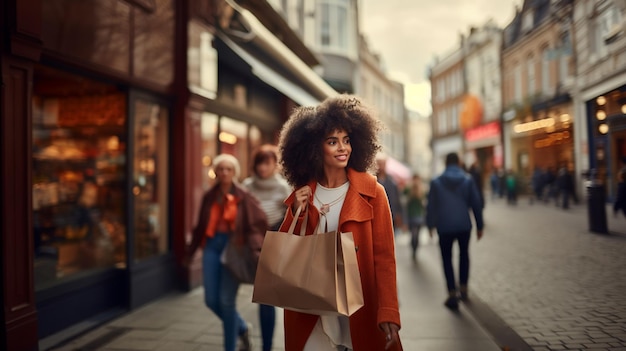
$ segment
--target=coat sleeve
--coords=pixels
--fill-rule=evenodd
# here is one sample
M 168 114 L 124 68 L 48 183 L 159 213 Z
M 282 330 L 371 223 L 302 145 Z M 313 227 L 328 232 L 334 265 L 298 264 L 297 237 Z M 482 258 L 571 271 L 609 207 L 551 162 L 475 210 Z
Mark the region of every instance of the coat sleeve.
M 372 220 L 372 225 L 374 260 L 374 265 L 376 281 L 376 286 L 379 302 L 377 318 L 377 324 L 385 322 L 390 322 L 400 326 L 400 317 L 398 304 L 398 300 L 396 276 L 396 270 L 395 247 L 393 225 L 389 204 L 384 188 L 379 184 L 376 189 L 376 196 L 371 201 L 375 215 Z
M 293 191 L 285 201 L 287 207 L 283 222 L 280 227 L 280 231 L 287 232 L 293 220 L 297 220 L 297 222 L 294 230 L 294 234 L 299 234 L 303 223 L 305 212 L 304 214 L 304 210 L 297 219 L 295 217 L 295 215 L 292 211 L 291 207 L 295 200 L 295 191 Z M 307 206 L 307 213 L 308 215 L 307 226 L 305 229 L 305 234 L 312 234 L 315 232 L 317 225 L 319 221 L 319 213 L 317 209 L 313 203 L 311 199 Z
M 187 252 L 188 256 L 192 256 L 201 244 L 204 234 L 203 232 L 208 222 L 208 214 L 209 198 L 208 193 L 203 197 L 199 212 L 197 223 L 192 232 L 192 239 Z
M 476 222 L 477 230 L 483 230 L 483 219 L 482 212 L 483 204 L 476 184 L 473 180 L 469 182 L 470 192 L 470 206 L 472 209 L 473 214 Z

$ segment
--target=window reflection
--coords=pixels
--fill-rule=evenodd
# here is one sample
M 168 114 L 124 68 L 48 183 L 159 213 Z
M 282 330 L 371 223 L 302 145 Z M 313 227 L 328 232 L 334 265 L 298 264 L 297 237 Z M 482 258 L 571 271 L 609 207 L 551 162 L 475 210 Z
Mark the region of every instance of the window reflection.
M 210 169 L 211 171 L 212 160 L 217 154 L 217 142 L 218 116 L 211 113 L 203 112 L 201 115 L 201 127 L 202 149 L 201 157 L 202 167 L 202 185 L 204 190 L 207 190 L 212 184 L 212 179 L 209 174 Z
M 168 179 L 168 130 L 167 126 L 168 110 L 156 104 L 137 99 L 134 103 L 134 138 L 133 187 L 132 192 L 134 196 L 134 234 L 135 240 L 134 253 L 135 261 L 161 254 L 166 253 L 168 249 L 168 191 L 167 187 Z
M 125 96 L 114 87 L 44 67 L 37 67 L 34 73 L 32 126 L 33 154 L 33 188 L 32 192 L 35 284 L 38 291 L 66 279 L 91 272 L 98 268 L 115 267 L 124 268 L 126 260 L 126 230 L 124 222 L 125 196 L 126 103 Z
M 188 73 L 188 79 L 190 90 L 197 94 L 201 95 L 210 99 L 215 99 L 217 94 L 218 82 L 217 78 L 218 74 L 217 51 L 213 46 L 213 35 L 201 24 L 196 20 L 191 20 L 189 24 Z

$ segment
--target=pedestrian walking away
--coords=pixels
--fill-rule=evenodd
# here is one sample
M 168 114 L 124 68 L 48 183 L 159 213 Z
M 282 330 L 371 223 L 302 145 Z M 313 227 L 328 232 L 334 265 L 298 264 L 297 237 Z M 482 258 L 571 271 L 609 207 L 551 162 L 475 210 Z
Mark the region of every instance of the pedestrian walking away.
M 296 209 L 302 206 L 308 215 L 307 233 L 314 233 L 319 223 L 329 231 L 352 232 L 356 249 L 365 305 L 349 317 L 341 316 L 320 316 L 285 310 L 285 351 L 298 351 L 351 350 L 358 351 L 381 350 L 402 350 L 399 337 L 400 319 L 397 295 L 395 249 L 392 218 L 385 190 L 371 173 L 375 168 L 375 157 L 380 148 L 378 136 L 381 126 L 379 121 L 357 97 L 345 94 L 326 99 L 317 108 L 305 107 L 297 109 L 283 127 L 280 137 L 281 162 L 285 177 L 295 190 L 286 201 L 289 207 L 280 231 L 286 231 L 293 221 L 298 220 L 298 226 L 303 224 L 295 216 Z
M 248 191 L 258 198 L 260 205 L 267 217 L 269 225 L 267 229 L 272 230 L 277 230 L 282 222 L 287 206 L 283 203 L 292 190 L 288 183 L 277 171 L 278 159 L 276 147 L 272 145 L 263 145 L 253 154 L 252 176 L 245 179 L 242 183 Z M 263 351 L 270 351 L 272 348 L 276 314 L 276 310 L 274 306 L 259 304 L 259 313 Z
M 626 168 L 622 168 L 618 173 L 618 183 L 616 195 L 613 205 L 613 210 L 614 216 L 618 216 L 620 210 L 626 217 Z
M 431 182 L 426 213 L 426 222 L 432 236 L 435 228 L 439 237 L 439 242 L 448 295 L 444 304 L 452 310 L 458 310 L 458 300 L 468 300 L 468 286 L 470 262 L 469 255 L 469 247 L 472 225 L 469 213 L 471 209 L 475 219 L 477 230 L 477 237 L 479 241 L 483 234 L 482 204 L 478 190 L 472 178 L 459 167 L 459 156 L 455 153 L 451 153 L 446 156 L 446 167 L 443 173 Z M 452 250 L 455 240 L 459 246 L 459 288 L 458 291 L 452 262 Z
M 419 246 L 419 234 L 424 222 L 424 203 L 425 201 L 422 181 L 419 175 L 415 174 L 412 178 L 412 180 L 408 187 L 404 189 L 404 194 L 407 198 L 406 211 L 408 218 L 408 222 L 411 239 L 411 256 L 413 260 L 416 260 L 417 249 Z
M 251 194 L 242 186 L 237 183 L 240 172 L 240 166 L 234 155 L 222 154 L 215 157 L 213 164 L 216 177 L 216 182 L 203 197 L 197 224 L 193 231 L 192 241 L 188 248 L 184 263 L 187 267 L 191 259 L 198 248 L 202 247 L 202 266 L 205 303 L 222 321 L 224 336 L 224 351 L 235 351 L 239 337 L 241 345 L 238 351 L 247 351 L 251 349 L 250 342 L 249 327 L 236 310 L 236 297 L 240 283 L 222 263 L 221 258 L 223 252 L 230 239 L 235 237 L 244 238 L 246 242 L 254 253 L 260 254 L 263 238 L 268 227 L 267 218 L 255 196 Z
M 557 191 L 557 196 L 556 205 L 561 207 L 564 209 L 568 209 L 570 196 L 575 193 L 575 187 L 573 178 L 571 172 L 567 169 L 567 165 L 564 165 L 559 169 L 556 181 Z M 577 202 L 577 198 L 574 197 L 575 202 Z M 561 201 L 559 202 L 559 197 Z

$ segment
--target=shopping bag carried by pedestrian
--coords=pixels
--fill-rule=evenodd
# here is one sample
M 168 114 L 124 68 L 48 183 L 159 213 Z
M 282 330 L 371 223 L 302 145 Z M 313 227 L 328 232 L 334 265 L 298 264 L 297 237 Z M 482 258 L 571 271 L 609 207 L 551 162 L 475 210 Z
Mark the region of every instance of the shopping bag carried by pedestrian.
M 315 235 L 305 235 L 306 226 L 308 219 L 308 211 L 304 216 L 300 235 L 294 235 L 295 226 L 302 210 L 300 206 L 287 232 L 267 231 L 264 241 L 257 269 L 252 298 L 253 302 L 281 307 L 285 309 L 320 315 L 351 315 L 363 306 L 364 302 L 353 235 L 351 232 L 343 233 L 336 231 L 320 233 L 319 225 Z
M 222 253 L 220 259 L 222 263 L 240 283 L 249 284 L 254 284 L 258 261 L 251 249 L 244 239 L 236 235 L 233 235 L 228 242 Z

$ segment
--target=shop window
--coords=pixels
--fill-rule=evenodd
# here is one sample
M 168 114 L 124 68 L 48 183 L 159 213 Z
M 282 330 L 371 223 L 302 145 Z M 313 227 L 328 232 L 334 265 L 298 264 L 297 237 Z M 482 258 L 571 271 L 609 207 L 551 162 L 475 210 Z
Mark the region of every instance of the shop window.
M 206 27 L 194 20 L 189 23 L 188 65 L 188 81 L 190 90 L 195 93 L 210 99 L 215 99 L 217 94 L 218 82 L 217 78 L 218 74 L 217 51 L 213 46 L 213 36 Z
M 126 97 L 116 87 L 40 66 L 35 69 L 32 108 L 32 163 L 33 185 L 32 190 L 35 286 L 38 291 L 65 280 L 106 268 L 124 268 L 126 260 L 125 198 L 126 140 Z
M 252 155 L 262 144 L 262 133 L 260 129 L 256 126 L 250 126 L 249 130 L 249 134 L 248 138 L 249 142 L 249 147 L 250 151 L 249 154 Z M 252 164 L 248 165 L 244 165 L 249 167 L 251 171 L 252 169 Z M 253 162 L 252 159 L 251 162 Z
M 207 190 L 212 183 L 212 178 L 210 172 L 212 164 L 212 159 L 218 154 L 216 141 L 218 132 L 218 116 L 215 114 L 204 112 L 201 115 L 201 121 L 202 157 L 202 164 L 203 168 L 202 177 L 202 185 L 204 190 Z
M 133 189 L 132 187 L 134 210 L 134 257 L 136 261 L 168 252 L 168 181 L 169 177 L 168 156 L 168 110 L 162 106 L 154 103 L 138 99 L 133 104 L 133 136 L 134 140 L 133 161 Z

